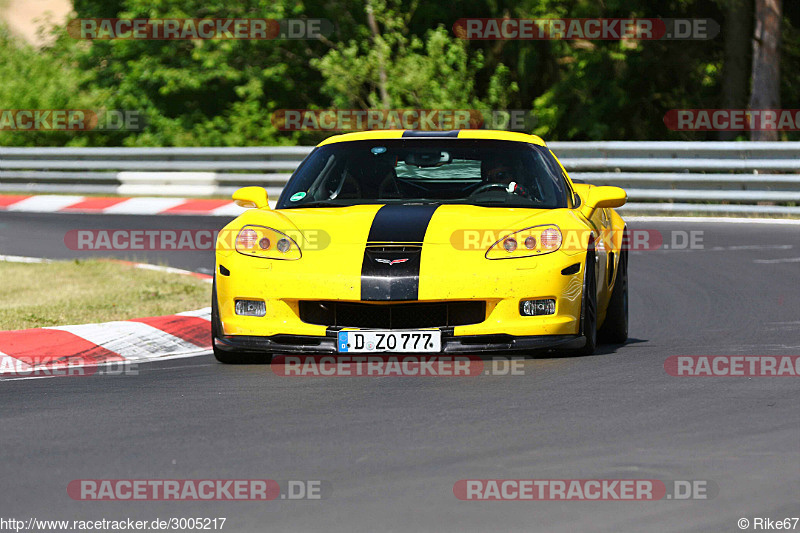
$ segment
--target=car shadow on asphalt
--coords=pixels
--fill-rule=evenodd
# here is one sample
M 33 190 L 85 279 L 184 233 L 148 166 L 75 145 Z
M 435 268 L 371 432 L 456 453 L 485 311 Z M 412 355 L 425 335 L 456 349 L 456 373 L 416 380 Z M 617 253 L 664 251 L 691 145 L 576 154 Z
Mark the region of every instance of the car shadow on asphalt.
M 591 357 L 596 356 L 615 354 L 627 347 L 649 342 L 649 339 L 629 338 L 625 343 L 619 344 L 599 344 Z M 563 350 L 554 349 L 536 353 L 527 354 L 527 358 L 536 359 L 559 359 L 572 357 L 567 351 Z M 576 356 L 575 359 L 580 359 L 580 356 Z

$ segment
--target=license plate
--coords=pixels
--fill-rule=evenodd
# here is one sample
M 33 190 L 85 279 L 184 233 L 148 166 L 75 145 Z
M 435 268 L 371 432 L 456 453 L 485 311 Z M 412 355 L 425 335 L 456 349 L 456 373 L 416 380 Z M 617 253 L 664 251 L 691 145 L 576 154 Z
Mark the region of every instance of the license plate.
M 417 331 L 339 331 L 338 336 L 338 353 L 389 352 L 415 353 L 426 352 L 441 352 L 441 330 L 419 330 Z

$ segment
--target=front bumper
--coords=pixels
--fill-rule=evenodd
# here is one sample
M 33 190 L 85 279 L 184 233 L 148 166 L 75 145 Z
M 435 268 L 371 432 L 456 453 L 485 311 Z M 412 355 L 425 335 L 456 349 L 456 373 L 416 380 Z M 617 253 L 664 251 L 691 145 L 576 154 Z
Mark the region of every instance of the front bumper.
M 442 329 L 442 353 L 453 354 L 463 354 L 530 351 L 554 348 L 573 349 L 582 347 L 586 339 L 580 335 L 546 335 L 516 336 L 501 334 L 453 336 L 452 328 Z M 268 354 L 283 353 L 326 354 L 337 354 L 337 330 L 329 329 L 325 336 L 297 335 L 280 334 L 268 337 L 260 336 L 222 336 L 214 339 L 214 344 L 217 350 Z

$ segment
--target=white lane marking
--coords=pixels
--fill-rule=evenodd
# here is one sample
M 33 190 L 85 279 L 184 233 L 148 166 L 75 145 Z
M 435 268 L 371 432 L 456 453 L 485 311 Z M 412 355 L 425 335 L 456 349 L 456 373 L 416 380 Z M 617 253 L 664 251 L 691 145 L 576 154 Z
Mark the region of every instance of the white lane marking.
M 715 251 L 724 250 L 736 251 L 745 250 L 756 250 L 779 249 L 792 249 L 794 245 L 738 245 L 740 246 L 717 247 L 713 247 L 709 249 Z
M 216 216 L 237 216 L 243 213 L 249 209 L 238 206 L 233 202 L 230 203 L 222 206 L 208 212 L 208 214 Z M 277 200 L 268 200 L 268 204 L 271 209 L 275 209 L 276 203 L 277 205 Z
M 210 283 L 214 280 L 210 277 L 200 276 L 196 276 L 194 272 L 177 268 L 158 265 L 154 265 L 143 263 L 131 263 L 135 268 L 139 269 L 163 272 L 168 273 L 184 275 L 189 275 Z
M 6 262 L 25 263 L 49 263 L 53 262 L 52 260 L 43 258 L 16 256 L 0 255 L 0 261 Z
M 800 256 L 795 258 L 791 258 L 769 259 L 764 259 L 754 260 L 754 263 L 763 264 L 768 264 L 791 263 L 800 263 Z
M 104 323 L 69 326 L 62 326 L 47 328 L 66 331 L 85 339 L 90 342 L 118 354 L 131 361 L 146 360 L 155 357 L 162 358 L 169 355 L 206 353 L 207 349 L 191 343 L 144 323 L 124 321 L 116 321 Z
M 56 377 L 58 377 L 53 375 L 33 376 L 22 377 L 8 378 L 2 378 L 3 374 L 0 374 L 0 382 L 15 381 L 27 380 L 38 379 L 46 379 Z
M 192 274 L 192 272 L 186 270 L 170 267 L 160 265 L 156 265 L 141 263 L 131 263 L 135 268 L 139 269 L 155 271 L 178 274 L 187 275 Z
M 204 319 L 210 321 L 211 310 L 210 306 L 202 309 L 177 313 L 178 316 L 196 317 Z
M 186 202 L 185 198 L 167 198 L 145 197 L 139 198 L 131 198 L 103 210 L 103 214 L 157 214 Z
M 158 265 L 154 265 L 143 263 L 137 263 L 125 261 L 119 261 L 120 263 L 127 264 L 139 269 L 149 270 L 184 275 L 189 275 L 197 278 L 209 283 L 213 282 L 213 277 L 196 276 L 197 273 L 191 271 Z M 0 262 L 31 263 L 51 263 L 56 261 L 51 259 L 31 257 L 16 256 L 0 255 Z
M 714 217 L 659 216 L 624 216 L 625 221 L 644 222 L 689 222 L 712 223 L 721 223 L 744 224 L 748 223 L 759 224 L 794 225 L 800 225 L 800 219 L 781 219 L 759 218 Z
M 34 212 L 56 212 L 66 207 L 82 201 L 86 198 L 82 196 L 58 195 L 38 195 L 22 200 L 11 205 L 6 208 L 9 211 Z
M 214 209 L 209 212 L 210 215 L 219 216 L 237 216 L 245 212 L 246 209 L 239 206 L 232 202 L 230 203 Z
M 668 249 L 665 244 L 663 247 L 651 250 L 633 250 L 629 252 L 638 256 L 644 253 L 663 253 L 661 254 L 676 253 L 703 252 L 717 252 L 732 251 L 736 252 L 745 251 L 784 250 L 793 249 L 794 245 L 750 245 L 728 246 L 717 246 L 706 248 L 678 248 Z

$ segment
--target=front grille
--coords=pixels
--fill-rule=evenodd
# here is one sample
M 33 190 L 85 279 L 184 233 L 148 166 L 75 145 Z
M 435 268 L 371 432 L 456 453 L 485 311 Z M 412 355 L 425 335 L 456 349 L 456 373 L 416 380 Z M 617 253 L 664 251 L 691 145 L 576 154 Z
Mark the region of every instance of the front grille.
M 383 329 L 409 329 L 438 327 L 459 326 L 479 323 L 485 321 L 486 304 L 482 301 L 466 301 L 388 304 L 384 305 L 329 301 L 299 301 L 300 320 L 307 323 L 326 326 Z

